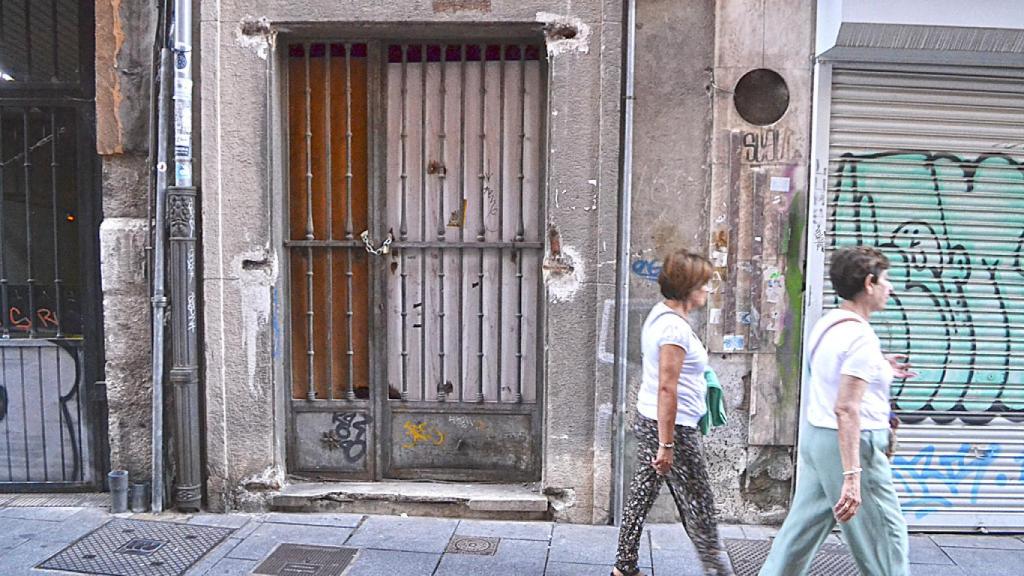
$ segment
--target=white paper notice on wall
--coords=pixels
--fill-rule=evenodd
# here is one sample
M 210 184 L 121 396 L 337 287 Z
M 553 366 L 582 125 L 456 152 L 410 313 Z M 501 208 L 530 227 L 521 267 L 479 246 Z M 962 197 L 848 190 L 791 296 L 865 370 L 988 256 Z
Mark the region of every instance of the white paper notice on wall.
M 723 311 L 719 308 L 713 308 L 709 310 L 709 317 L 708 322 L 712 325 L 716 325 L 721 323 L 721 313 Z
M 770 177 L 770 190 L 774 192 L 781 192 L 786 193 L 790 191 L 790 178 L 786 177 Z
M 714 267 L 722 268 L 727 267 L 728 261 L 728 252 L 723 250 L 715 250 L 712 254 L 712 263 Z

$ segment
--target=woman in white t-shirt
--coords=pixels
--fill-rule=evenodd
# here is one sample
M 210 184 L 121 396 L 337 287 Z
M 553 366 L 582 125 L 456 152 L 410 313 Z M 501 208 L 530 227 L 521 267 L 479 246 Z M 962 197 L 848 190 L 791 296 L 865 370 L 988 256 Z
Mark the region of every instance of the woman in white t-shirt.
M 888 279 L 889 260 L 875 248 L 861 246 L 835 251 L 830 268 L 830 281 L 843 303 L 817 321 L 810 335 L 806 375 L 808 379 L 807 425 L 801 428 L 797 488 L 790 510 L 759 576 L 798 576 L 806 573 L 818 548 L 838 522 L 860 572 L 874 576 L 901 576 L 909 573 L 907 528 L 894 487 L 888 458 L 890 418 L 890 387 L 894 377 L 909 378 L 914 376 L 901 356 L 885 356 L 868 320 L 870 314 L 884 309 L 893 287 Z
M 642 379 L 638 397 L 635 431 L 638 442 L 638 462 L 625 503 L 613 576 L 633 576 L 641 573 L 637 565 L 640 540 L 647 514 L 666 480 L 687 532 L 695 546 L 707 573 L 730 576 L 734 573 L 718 534 L 713 498 L 697 423 L 707 410 L 704 373 L 708 363 L 708 353 L 686 319 L 689 312 L 705 305 L 713 267 L 706 258 L 686 251 L 676 251 L 664 261 L 658 280 L 664 300 L 653 307 L 641 331 Z

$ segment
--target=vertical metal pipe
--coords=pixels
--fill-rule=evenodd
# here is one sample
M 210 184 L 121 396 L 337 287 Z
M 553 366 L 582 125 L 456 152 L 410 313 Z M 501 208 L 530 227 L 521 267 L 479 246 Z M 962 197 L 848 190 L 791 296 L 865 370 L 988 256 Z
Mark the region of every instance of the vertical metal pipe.
M 36 347 L 36 359 L 37 383 L 39 390 L 39 405 L 40 409 L 39 416 L 41 435 L 43 478 L 44 482 L 49 482 L 46 431 L 45 402 L 43 378 L 42 373 L 42 346 Z
M 346 85 L 345 91 L 346 117 L 346 240 L 353 240 L 353 221 L 352 216 L 353 194 L 352 143 L 353 140 L 352 121 L 351 57 L 352 44 L 345 44 L 345 63 Z M 347 342 L 348 382 L 347 399 L 355 400 L 354 383 L 355 379 L 354 366 L 353 317 L 354 312 L 353 289 L 353 249 L 348 249 L 347 254 L 347 268 L 346 272 L 347 284 Z
M 485 172 L 486 142 L 486 130 L 485 126 L 486 112 L 486 45 L 481 45 L 479 53 L 480 61 L 480 145 L 480 158 L 478 174 L 480 194 L 480 218 L 476 241 L 483 243 L 486 239 L 485 216 L 486 212 L 486 176 Z M 479 255 L 478 286 L 478 353 L 478 389 L 475 400 L 478 404 L 484 401 L 484 306 L 484 251 L 481 247 L 478 251 Z
M 401 56 L 401 121 L 400 144 L 401 149 L 400 158 L 401 163 L 400 172 L 401 195 L 400 202 L 400 225 L 399 236 L 401 241 L 405 242 L 408 237 L 407 208 L 407 182 L 408 178 L 407 163 L 407 46 L 400 44 Z M 408 401 L 408 338 L 407 275 L 405 251 L 401 250 L 399 255 L 400 259 L 401 339 L 401 400 Z
M 313 201 L 312 182 L 313 178 L 312 167 L 311 93 L 310 72 L 311 44 L 306 43 L 304 47 L 304 59 L 305 129 L 306 181 L 306 219 L 305 240 L 310 241 L 315 240 L 312 210 Z M 306 317 L 307 339 L 306 343 L 307 367 L 307 400 L 316 400 L 314 350 L 314 259 L 312 246 L 307 246 L 305 251 L 306 277 Z
M 498 182 L 497 187 L 498 239 L 501 243 L 505 240 L 504 229 L 504 181 L 505 139 L 505 126 L 506 70 L 505 55 L 506 44 L 498 45 L 499 51 L 499 127 Z M 496 296 L 498 300 L 497 308 L 498 312 L 496 336 L 496 365 L 497 401 L 502 402 L 504 348 L 503 347 L 503 327 L 504 252 L 503 248 L 497 248 L 498 261 L 497 266 L 498 274 Z
M 5 339 L 10 337 L 9 326 L 9 312 L 8 281 L 6 269 L 6 242 L 0 241 L 0 306 L 2 310 L 0 324 L 0 337 Z M 0 163 L 0 239 L 5 238 L 5 205 L 4 174 L 5 167 Z M 3 158 L 3 117 L 4 109 L 0 106 L 0 158 Z
M 35 290 L 35 283 L 33 266 L 32 221 L 31 198 L 31 159 L 29 107 L 24 107 L 23 112 L 23 121 L 24 139 L 23 144 L 24 194 L 26 229 L 26 268 L 27 300 L 29 323 L 29 334 L 32 338 L 36 337 L 36 323 L 34 319 L 36 309 L 34 296 Z
M 59 236 L 57 177 L 59 164 L 57 160 L 57 127 L 55 110 L 51 109 L 51 184 L 54 272 L 54 288 L 55 296 L 54 309 L 56 317 L 56 338 L 63 338 L 62 323 L 63 314 L 62 305 L 62 279 L 60 273 L 60 262 L 61 256 Z
M 199 344 L 198 321 L 196 209 L 198 193 L 193 183 L 192 130 L 192 0 L 174 0 L 174 31 L 173 35 L 174 69 L 173 96 L 175 125 L 174 144 L 175 186 L 167 191 L 170 217 L 171 289 L 178 304 L 172 308 L 173 345 L 170 378 L 174 391 L 177 468 L 175 494 L 176 507 L 183 512 L 198 511 L 201 503 L 202 474 L 200 466 Z
M 333 213 L 332 209 L 333 183 L 333 164 L 332 145 L 333 131 L 331 121 L 331 56 L 332 46 L 330 42 L 326 42 L 324 57 L 324 139 L 326 162 L 326 175 L 325 179 L 326 193 L 326 231 L 324 236 L 328 241 L 333 240 Z M 334 387 L 333 368 L 335 358 L 334 347 L 333 261 L 334 257 L 333 249 L 329 247 L 326 250 L 327 280 L 327 289 L 326 356 L 326 377 L 327 397 L 330 401 L 334 399 Z
M 164 501 L 163 468 L 163 409 L 165 365 L 165 326 L 167 301 L 165 289 L 166 225 L 165 217 L 167 178 L 168 117 L 167 113 L 168 77 L 170 70 L 170 52 L 167 45 L 168 37 L 167 2 L 159 1 L 154 45 L 154 56 L 150 81 L 149 164 L 152 171 L 147 188 L 147 224 L 152 228 L 146 239 L 150 242 L 147 263 L 150 267 L 151 312 L 150 316 L 151 336 L 151 416 L 152 424 L 151 447 L 151 503 L 154 512 L 162 512 Z M 81 401 L 75 402 L 80 413 Z M 77 467 L 84 472 L 84 465 Z
M 522 44 L 519 48 L 520 64 L 520 121 L 519 140 L 520 154 L 517 178 L 518 179 L 519 199 L 518 221 L 514 240 L 518 243 L 524 241 L 525 232 L 524 217 L 525 205 L 524 176 L 526 147 L 525 136 L 525 116 L 527 91 L 526 82 L 526 46 Z M 516 315 L 517 328 L 516 355 L 517 371 L 516 388 L 514 399 L 516 403 L 522 403 L 523 347 L 523 312 L 524 308 L 523 295 L 523 253 L 521 249 L 516 249 L 517 304 Z
M 421 127 L 420 158 L 421 162 L 420 171 L 421 186 L 420 195 L 420 240 L 427 240 L 426 200 L 427 192 L 426 187 L 428 171 L 426 140 L 427 126 L 426 88 L 427 84 L 427 44 L 421 45 L 420 61 L 421 87 L 420 97 L 421 105 L 420 119 Z M 421 320 L 420 358 L 421 364 L 421 401 L 426 399 L 427 344 L 427 307 L 426 302 L 428 297 L 426 277 L 427 273 L 426 260 L 426 249 L 420 253 L 420 298 Z
M 446 145 L 446 107 L 447 103 L 446 72 L 446 54 L 443 44 L 440 48 L 439 62 L 440 70 L 440 120 L 438 157 L 442 167 L 438 172 L 439 184 L 437 226 L 437 238 L 438 242 L 444 242 L 446 233 L 445 224 L 444 204 L 446 197 L 446 157 L 445 153 Z M 438 401 L 446 401 L 446 361 L 445 328 L 445 248 L 438 248 L 439 307 L 438 309 L 439 371 Z
M 58 424 L 60 436 L 61 470 L 61 481 L 67 481 L 66 459 L 65 446 L 65 428 L 64 411 L 58 406 Z M 55 359 L 55 369 L 56 375 L 55 380 L 57 384 L 57 393 L 58 399 L 63 400 L 60 396 L 61 384 L 61 355 L 61 347 L 52 347 Z
M 613 467 L 614 480 L 613 499 L 613 518 L 616 525 L 620 525 L 622 521 L 624 496 L 625 436 L 625 417 L 628 381 L 627 374 L 629 287 L 629 257 L 630 249 L 632 188 L 631 184 L 633 141 L 634 78 L 636 28 L 636 0 L 627 0 L 624 6 L 625 43 L 622 86 L 623 110 L 621 123 L 620 186 L 617 245 L 614 378 L 616 395 L 614 424 L 615 432 Z
M 6 455 L 8 478 L 13 478 L 13 470 L 12 453 L 10 441 L 11 436 L 10 431 L 10 418 L 4 418 L 5 438 Z M 5 390 L 11 389 L 7 382 L 6 357 L 7 348 L 0 346 L 0 379 Z
M 151 507 L 156 514 L 162 512 L 164 503 L 163 452 L 163 422 L 165 324 L 167 301 L 165 289 L 166 251 L 166 208 L 168 183 L 166 162 L 168 141 L 167 106 L 171 51 L 164 45 L 160 50 L 159 71 L 159 94 L 157 102 L 157 134 L 155 158 L 155 209 L 151 329 L 152 333 L 152 388 L 151 409 L 153 425 L 152 444 Z M 163 33 L 158 35 L 163 40 Z
M 460 201 L 459 210 L 459 267 L 458 278 L 460 279 L 458 295 L 458 340 L 460 344 L 464 343 L 464 293 L 465 283 L 461 280 L 464 276 L 465 265 L 464 258 L 466 194 L 466 110 L 466 44 L 459 44 L 460 86 L 460 125 L 459 148 L 460 166 L 459 175 L 459 197 Z M 461 403 L 464 398 L 463 385 L 465 381 L 465 356 L 464 347 L 459 353 L 458 360 L 458 377 L 456 385 L 458 389 L 458 399 Z
M 19 357 L 18 365 L 20 370 L 22 418 L 22 422 L 27 424 L 29 420 L 27 417 L 27 401 L 25 393 L 26 389 L 25 370 L 24 347 L 18 347 Z M 23 438 L 24 442 L 25 466 L 26 481 L 31 481 L 30 462 L 29 434 L 25 433 Z

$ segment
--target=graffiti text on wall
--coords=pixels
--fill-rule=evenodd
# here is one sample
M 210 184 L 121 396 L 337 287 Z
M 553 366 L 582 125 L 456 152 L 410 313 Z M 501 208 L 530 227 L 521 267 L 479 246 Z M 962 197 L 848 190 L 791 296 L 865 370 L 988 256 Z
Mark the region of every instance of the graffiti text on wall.
M 985 424 L 1001 414 L 1015 421 L 1024 421 L 1024 264 L 1024 164 L 1004 154 L 987 154 L 971 157 L 915 152 L 892 152 L 868 155 L 844 155 L 839 162 L 830 205 L 832 246 L 863 244 L 880 247 L 891 259 L 890 278 L 896 288 L 888 310 L 871 317 L 886 351 L 907 353 L 919 376 L 911 382 L 894 382 L 893 395 L 897 406 L 911 422 L 929 417 L 940 425 L 957 419 L 968 424 Z
M 903 502 L 903 509 L 920 519 L 934 512 L 966 505 L 977 506 L 981 489 L 991 490 L 995 487 L 1001 487 L 1024 478 L 1024 455 L 1019 455 L 1011 461 L 1020 465 L 1020 472 L 1004 471 L 998 460 L 1007 461 L 1002 445 L 994 444 L 983 446 L 963 444 L 954 452 L 943 455 L 934 445 L 928 445 L 910 456 L 898 455 L 893 458 L 892 464 L 894 481 L 900 486 L 907 499 Z

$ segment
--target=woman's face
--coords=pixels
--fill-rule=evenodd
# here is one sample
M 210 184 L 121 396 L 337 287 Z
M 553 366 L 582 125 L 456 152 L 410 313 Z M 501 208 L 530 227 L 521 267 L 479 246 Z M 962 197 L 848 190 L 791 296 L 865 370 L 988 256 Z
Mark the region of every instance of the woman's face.
M 687 299 L 690 308 L 693 309 L 702 307 L 706 304 L 709 293 L 711 289 L 711 283 L 710 280 L 702 286 L 692 291 L 689 295 Z
M 889 280 L 888 275 L 888 269 L 879 274 L 875 282 L 869 283 L 866 289 L 867 295 L 870 300 L 870 306 L 873 311 L 880 311 L 884 310 L 893 290 L 893 286 Z

